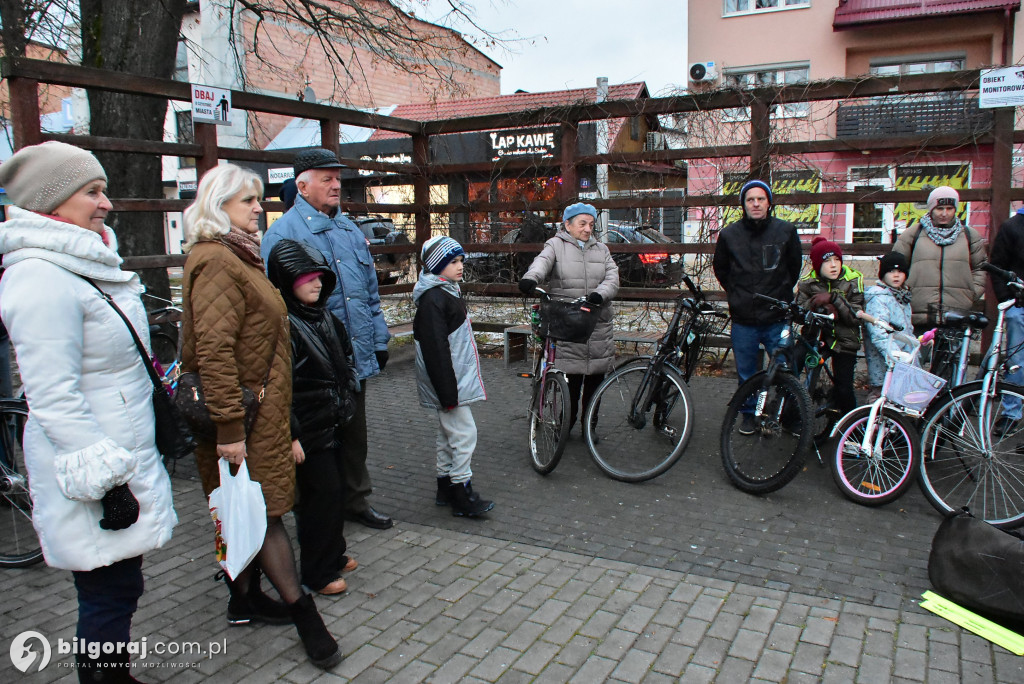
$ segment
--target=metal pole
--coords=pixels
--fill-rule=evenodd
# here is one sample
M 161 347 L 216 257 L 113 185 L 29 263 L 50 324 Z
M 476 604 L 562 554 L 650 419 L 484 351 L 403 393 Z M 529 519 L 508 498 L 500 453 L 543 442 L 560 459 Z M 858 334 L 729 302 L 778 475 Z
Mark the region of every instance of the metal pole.
M 596 152 L 599 156 L 609 153 L 608 124 L 608 119 L 599 119 L 596 124 Z M 597 194 L 599 199 L 608 199 L 608 165 L 603 163 L 596 166 L 596 178 Z M 597 219 L 596 226 L 600 241 L 606 241 L 608 221 L 608 209 L 599 209 Z M 597 77 L 596 101 L 598 103 L 606 102 L 608 95 L 608 77 Z

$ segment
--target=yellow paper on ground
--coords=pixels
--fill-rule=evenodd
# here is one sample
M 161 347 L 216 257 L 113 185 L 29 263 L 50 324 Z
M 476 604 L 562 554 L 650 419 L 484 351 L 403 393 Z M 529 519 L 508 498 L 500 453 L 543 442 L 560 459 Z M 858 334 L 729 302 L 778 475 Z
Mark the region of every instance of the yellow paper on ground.
M 1019 656 L 1024 655 L 1024 637 L 989 620 L 945 598 L 930 591 L 926 591 L 922 596 L 925 600 L 920 603 L 922 607 L 998 645 Z

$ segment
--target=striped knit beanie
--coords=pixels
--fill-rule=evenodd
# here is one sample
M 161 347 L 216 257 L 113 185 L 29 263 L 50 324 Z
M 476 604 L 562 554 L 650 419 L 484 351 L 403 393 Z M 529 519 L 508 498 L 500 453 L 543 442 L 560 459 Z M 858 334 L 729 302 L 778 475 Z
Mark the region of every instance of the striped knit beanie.
M 425 242 L 422 248 L 421 255 L 425 268 L 434 275 L 439 275 L 454 258 L 465 255 L 463 248 L 455 239 L 445 236 L 436 236 Z

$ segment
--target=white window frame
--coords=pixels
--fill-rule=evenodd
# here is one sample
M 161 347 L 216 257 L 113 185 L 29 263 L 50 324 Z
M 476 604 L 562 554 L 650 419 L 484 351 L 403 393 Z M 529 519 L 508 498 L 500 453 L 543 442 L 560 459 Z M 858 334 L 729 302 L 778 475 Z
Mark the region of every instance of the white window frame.
M 790 85 L 809 82 L 810 68 L 809 62 L 789 64 L 756 66 L 730 69 L 723 72 L 723 78 L 727 83 L 730 78 L 774 72 L 775 79 L 772 85 Z M 809 114 L 809 103 L 804 102 L 776 105 L 771 112 L 771 119 L 796 118 L 806 118 Z M 729 108 L 722 110 L 726 122 L 737 123 L 750 120 L 750 108 Z M 785 72 L 800 70 L 807 70 L 807 80 L 785 83 Z M 750 89 L 765 86 L 755 78 L 753 82 L 745 87 Z
M 811 7 L 811 0 L 792 0 L 795 4 L 785 4 L 791 0 L 778 0 L 781 6 L 775 7 L 756 7 L 756 0 L 737 0 L 738 3 L 746 2 L 746 9 L 729 11 L 726 4 L 729 0 L 722 0 L 722 16 L 727 18 L 729 17 L 744 16 L 756 14 L 802 9 L 807 9 Z
M 857 169 L 866 169 L 870 167 L 850 167 L 848 171 L 850 178 L 847 182 L 847 190 L 852 192 L 861 187 L 881 187 L 887 191 L 895 190 L 894 169 L 887 169 L 884 176 L 880 174 L 874 177 L 867 177 L 853 178 Z M 882 206 L 881 244 L 891 244 L 894 226 L 895 203 L 875 203 Z M 851 203 L 846 205 L 845 243 L 854 243 L 854 217 L 855 205 Z

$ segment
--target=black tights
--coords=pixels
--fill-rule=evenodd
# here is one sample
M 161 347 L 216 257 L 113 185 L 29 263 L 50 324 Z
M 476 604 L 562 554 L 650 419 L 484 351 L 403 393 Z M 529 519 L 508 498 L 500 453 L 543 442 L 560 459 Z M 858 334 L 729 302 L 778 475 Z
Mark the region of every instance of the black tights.
M 253 572 L 258 568 L 262 570 L 278 592 L 284 602 L 290 605 L 299 600 L 303 594 L 295 564 L 293 550 L 281 517 L 268 517 L 266 533 L 262 548 L 254 560 L 235 579 L 234 584 L 243 594 L 248 592 Z
M 585 412 L 591 398 L 606 376 L 602 372 L 593 374 L 567 374 L 571 412 L 571 419 L 570 426 L 575 425 L 579 414 Z M 580 408 L 581 388 L 582 390 L 582 409 Z

